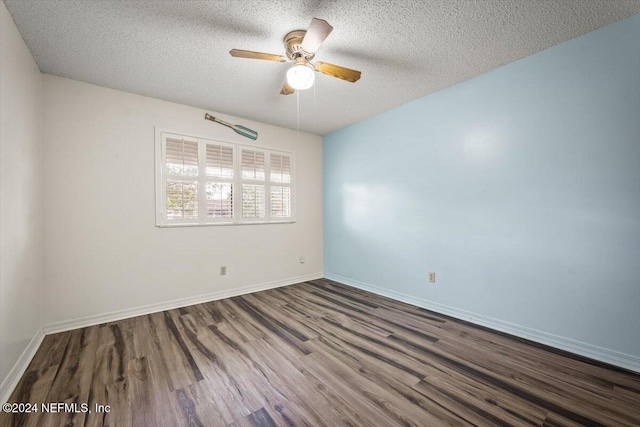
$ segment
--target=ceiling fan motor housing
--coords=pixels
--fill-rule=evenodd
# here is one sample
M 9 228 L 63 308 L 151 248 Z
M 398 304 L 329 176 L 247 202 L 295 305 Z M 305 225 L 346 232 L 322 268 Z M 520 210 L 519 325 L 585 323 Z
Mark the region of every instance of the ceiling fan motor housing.
M 284 43 L 285 47 L 286 55 L 289 60 L 294 61 L 299 58 L 303 58 L 307 60 L 311 60 L 315 55 L 314 53 L 310 53 L 303 50 L 301 46 L 303 40 L 306 33 L 306 30 L 296 30 L 288 33 L 284 38 Z

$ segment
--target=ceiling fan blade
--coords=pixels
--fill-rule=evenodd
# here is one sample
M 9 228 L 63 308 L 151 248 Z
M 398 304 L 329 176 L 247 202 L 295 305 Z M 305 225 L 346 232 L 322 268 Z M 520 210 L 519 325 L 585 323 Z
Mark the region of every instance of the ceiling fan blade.
M 285 57 L 280 55 L 259 52 L 236 49 L 233 49 L 228 52 L 232 55 L 230 56 L 236 57 L 254 59 L 267 60 L 279 62 L 286 62 L 289 60 Z
M 345 80 L 351 82 L 355 82 L 359 80 L 361 76 L 361 72 L 356 70 L 349 69 L 344 67 L 322 62 L 318 62 L 314 65 L 314 69 L 319 72 L 330 76 Z
M 324 20 L 315 18 L 313 18 L 309 27 L 302 41 L 301 48 L 308 53 L 315 53 L 319 48 L 324 40 L 326 39 L 333 29 L 333 27 Z
M 285 81 L 282 86 L 280 94 L 285 95 L 290 95 L 294 93 L 295 92 L 294 88 L 293 88 Z

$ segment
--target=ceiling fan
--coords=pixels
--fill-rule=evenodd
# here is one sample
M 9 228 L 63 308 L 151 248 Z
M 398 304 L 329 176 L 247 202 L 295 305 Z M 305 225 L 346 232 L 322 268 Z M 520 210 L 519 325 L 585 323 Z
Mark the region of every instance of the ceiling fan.
M 284 38 L 285 56 L 281 55 L 236 49 L 229 51 L 232 57 L 236 57 L 284 62 L 292 62 L 296 64 L 287 71 L 287 78 L 281 89 L 281 94 L 290 95 L 296 90 L 304 90 L 313 86 L 315 79 L 314 71 L 351 82 L 356 82 L 362 76 L 360 71 L 347 68 L 323 62 L 311 62 L 323 42 L 333 30 L 332 26 L 322 19 L 313 18 L 308 30 L 297 30 L 289 32 Z

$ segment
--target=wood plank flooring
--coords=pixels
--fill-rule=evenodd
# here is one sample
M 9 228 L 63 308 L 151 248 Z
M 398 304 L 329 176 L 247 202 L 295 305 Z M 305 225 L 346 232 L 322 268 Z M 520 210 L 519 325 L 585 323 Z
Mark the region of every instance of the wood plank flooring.
M 323 279 L 47 336 L 13 394 L 9 402 L 63 402 L 78 405 L 78 411 L 54 413 L 0 414 L 0 426 L 467 426 L 640 426 L 640 375 L 548 348 Z M 110 405 L 110 412 L 95 412 L 95 404 Z M 90 413 L 79 406 L 87 403 Z

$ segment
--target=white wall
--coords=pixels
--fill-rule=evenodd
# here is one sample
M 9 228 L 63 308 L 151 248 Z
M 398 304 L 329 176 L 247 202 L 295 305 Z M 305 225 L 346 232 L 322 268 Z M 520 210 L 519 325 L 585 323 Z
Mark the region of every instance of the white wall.
M 223 115 L 224 119 L 256 130 L 259 134 L 257 145 L 295 151 L 297 175 L 297 223 L 291 224 L 248 225 L 173 228 L 155 227 L 154 127 L 234 142 L 246 143 L 251 141 L 220 125 L 205 120 L 203 110 L 48 75 L 44 75 L 45 205 L 45 324 L 62 322 L 65 326 L 71 320 L 211 293 L 227 291 L 268 282 L 286 281 L 323 272 L 322 223 L 322 143 L 321 137 Z M 227 265 L 227 276 L 220 276 L 218 268 Z M 299 255 L 306 256 L 306 264 L 299 264 Z
M 0 1 L 0 384 L 4 381 L 30 342 L 38 333 L 42 324 L 41 288 L 42 284 L 42 166 L 41 111 L 42 77 L 29 51 L 17 30 L 4 4 Z

